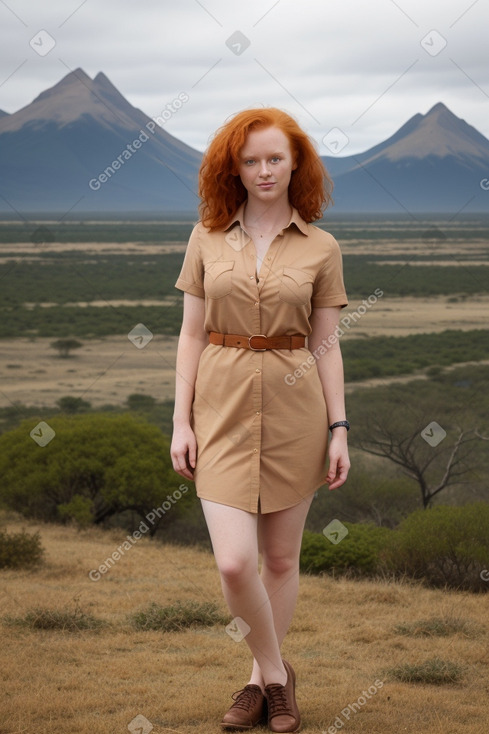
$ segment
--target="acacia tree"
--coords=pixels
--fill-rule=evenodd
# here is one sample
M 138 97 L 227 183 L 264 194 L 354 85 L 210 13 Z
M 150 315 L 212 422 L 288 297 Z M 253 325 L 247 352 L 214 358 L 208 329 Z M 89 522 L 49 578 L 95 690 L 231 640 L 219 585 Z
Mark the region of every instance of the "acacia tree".
M 51 347 L 58 350 L 60 358 L 68 358 L 72 350 L 81 348 L 83 344 L 77 340 L 73 338 L 62 338 L 51 343 Z
M 425 419 L 420 421 L 414 429 L 410 429 L 408 433 L 383 417 L 382 421 L 370 419 L 362 436 L 351 442 L 354 446 L 370 454 L 387 459 L 400 467 L 403 474 L 416 481 L 420 489 L 422 504 L 425 509 L 431 505 L 433 498 L 450 485 L 460 482 L 461 478 L 471 470 L 468 460 L 470 448 L 469 444 L 478 439 L 474 430 L 465 431 L 458 426 L 441 438 L 442 432 Z

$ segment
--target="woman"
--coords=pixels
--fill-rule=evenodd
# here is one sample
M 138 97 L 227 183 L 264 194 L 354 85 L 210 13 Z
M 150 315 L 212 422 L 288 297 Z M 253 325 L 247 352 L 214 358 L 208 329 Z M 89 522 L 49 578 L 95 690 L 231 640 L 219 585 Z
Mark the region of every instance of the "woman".
M 251 729 L 268 713 L 268 728 L 275 732 L 296 732 L 301 723 L 295 698 L 295 674 L 292 666 L 281 658 L 280 648 L 292 618 L 298 590 L 300 548 L 304 523 L 315 491 L 326 482 L 331 490 L 345 483 L 349 467 L 341 353 L 335 333 L 341 308 L 347 305 L 339 246 L 331 235 L 309 224 L 320 217 L 330 198 L 331 183 L 309 138 L 288 114 L 273 108 L 241 111 L 218 131 L 205 154 L 200 171 L 201 221 L 193 230 L 176 287 L 184 291 L 184 317 L 178 346 L 174 427 L 171 452 L 174 469 L 187 479 L 194 479 L 207 524 L 226 602 L 253 655 L 251 676 L 220 723 L 224 729 Z M 262 559 L 261 573 L 257 572 L 259 553 Z M 329 453 L 329 470 L 324 468 Z M 328 446 L 328 425 L 332 436 Z

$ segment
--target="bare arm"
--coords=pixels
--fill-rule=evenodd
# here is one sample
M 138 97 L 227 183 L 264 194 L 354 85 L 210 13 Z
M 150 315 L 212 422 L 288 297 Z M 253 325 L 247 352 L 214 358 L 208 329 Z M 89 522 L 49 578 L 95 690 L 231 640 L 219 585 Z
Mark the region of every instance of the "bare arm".
M 191 480 L 196 462 L 197 446 L 195 436 L 190 425 L 190 417 L 198 365 L 200 357 L 208 342 L 208 336 L 204 328 L 204 299 L 185 293 L 184 298 L 184 311 L 182 325 L 178 344 L 176 366 L 175 403 L 173 419 L 174 428 L 171 447 L 171 454 L 174 471 Z
M 346 419 L 344 392 L 344 377 L 342 357 L 338 338 L 334 336 L 335 329 L 339 322 L 340 307 L 314 308 L 311 318 L 312 332 L 308 339 L 309 349 L 313 354 L 322 343 L 326 348 L 327 352 L 319 356 L 317 351 L 317 367 L 325 398 L 329 424 Z M 343 485 L 346 480 L 350 465 L 347 444 L 347 431 L 345 427 L 337 427 L 332 432 L 332 436 L 329 446 L 329 466 L 327 480 L 330 490 L 335 489 Z

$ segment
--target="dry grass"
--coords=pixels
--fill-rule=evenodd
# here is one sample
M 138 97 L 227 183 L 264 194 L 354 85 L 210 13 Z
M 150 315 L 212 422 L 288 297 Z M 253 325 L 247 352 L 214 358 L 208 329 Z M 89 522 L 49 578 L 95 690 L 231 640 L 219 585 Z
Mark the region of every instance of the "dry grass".
M 143 537 L 98 581 L 90 581 L 88 572 L 99 567 L 121 542 L 122 533 L 93 530 L 78 532 L 68 528 L 23 523 L 30 533 L 39 529 L 47 560 L 39 571 L 1 571 L 0 617 L 24 618 L 33 610 L 56 610 L 63 617 L 84 614 L 107 623 L 95 630 L 33 629 L 28 626 L 1 625 L 0 675 L 1 679 L 0 734 L 113 734 L 127 732 L 129 723 L 139 714 L 151 721 L 154 734 L 216 734 L 220 718 L 231 702 L 229 695 L 247 682 L 250 658 L 245 642 L 237 643 L 225 633 L 224 624 L 172 632 L 133 630 L 129 616 L 153 603 L 165 606 L 186 603 L 216 603 L 221 613 L 227 616 L 212 556 L 206 552 L 157 544 Z M 304 576 L 293 624 L 284 646 L 284 656 L 292 662 L 298 675 L 298 699 L 303 717 L 303 732 L 310 734 L 340 730 L 349 733 L 390 734 L 401 732 L 421 734 L 484 734 L 487 730 L 488 663 L 487 596 L 425 589 L 409 583 L 348 581 Z M 433 671 L 434 660 L 462 671 L 459 681 L 436 684 L 398 682 L 387 670 L 395 668 Z M 417 636 L 418 628 L 429 629 L 429 619 L 448 633 Z M 19 531 L 20 523 L 3 521 L 9 531 Z M 466 624 L 454 625 L 452 620 L 463 620 Z

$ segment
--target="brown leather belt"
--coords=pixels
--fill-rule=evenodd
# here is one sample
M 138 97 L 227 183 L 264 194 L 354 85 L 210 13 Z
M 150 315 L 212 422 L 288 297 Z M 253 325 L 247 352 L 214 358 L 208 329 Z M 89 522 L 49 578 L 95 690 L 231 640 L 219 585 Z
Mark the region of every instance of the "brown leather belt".
M 249 349 L 255 351 L 263 351 L 277 349 L 286 349 L 288 350 L 299 349 L 305 346 L 305 337 L 301 335 L 268 337 L 261 334 L 256 334 L 249 336 L 230 334 L 223 334 L 211 331 L 209 335 L 210 343 L 216 345 L 239 348 Z

